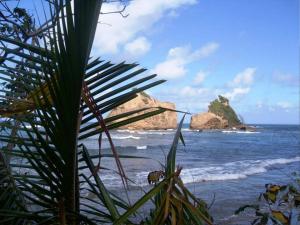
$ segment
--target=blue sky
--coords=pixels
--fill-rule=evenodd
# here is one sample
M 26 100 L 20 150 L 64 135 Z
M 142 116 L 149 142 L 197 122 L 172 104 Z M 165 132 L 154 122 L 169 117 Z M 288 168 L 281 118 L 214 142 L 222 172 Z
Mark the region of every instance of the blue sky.
M 125 12 L 129 16 L 124 18 L 118 14 L 101 15 L 99 24 L 94 43 L 93 54 L 117 62 L 125 59 L 130 62 L 137 61 L 144 67 L 148 68 L 150 73 L 157 73 L 160 77 L 169 81 L 148 91 L 152 95 L 160 100 L 174 102 L 179 110 L 186 110 L 192 113 L 205 112 L 209 103 L 219 94 L 227 96 L 230 100 L 231 104 L 247 123 L 264 123 L 299 124 L 299 2 L 295 0 L 162 0 L 134 0 L 129 2 Z M 103 11 L 107 12 L 122 8 L 119 3 L 103 5 Z
M 161 100 L 175 102 L 179 110 L 187 110 L 194 113 L 206 111 L 208 103 L 219 94 L 229 97 L 233 106 L 244 118 L 247 123 L 299 123 L 299 17 L 298 13 L 299 5 L 298 0 L 229 0 L 225 1 L 215 0 L 156 0 L 152 1 L 142 0 L 131 1 L 127 9 L 129 16 L 125 19 L 118 14 L 102 15 L 99 31 L 96 35 L 94 53 L 103 55 L 114 60 L 124 59 L 138 61 L 152 72 L 156 72 L 160 77 L 168 79 L 167 83 L 150 90 L 150 94 Z M 113 5 L 103 6 L 103 10 L 111 10 L 119 6 Z M 103 49 L 103 43 L 108 43 Z

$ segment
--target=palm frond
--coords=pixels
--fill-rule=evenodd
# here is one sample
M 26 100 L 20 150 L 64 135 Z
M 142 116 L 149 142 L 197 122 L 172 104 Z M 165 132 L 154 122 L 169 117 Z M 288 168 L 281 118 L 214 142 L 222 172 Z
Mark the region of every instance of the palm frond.
M 167 161 L 165 175 L 166 175 L 165 179 L 158 184 L 142 197 L 119 218 L 114 224 L 124 224 L 126 220 L 130 218 L 130 216 L 138 211 L 140 207 L 153 198 L 154 198 L 155 206 L 151 211 L 150 216 L 146 218 L 142 223 L 147 224 L 199 224 L 199 225 L 203 224 L 212 225 L 212 219 L 205 204 L 194 196 L 184 185 L 181 179 L 180 180 L 181 167 L 176 167 L 176 155 L 178 143 L 182 135 L 181 132 L 181 128 L 184 120 L 184 116 L 179 124 L 173 139 L 173 143 L 167 157 Z
M 21 99 L 28 102 L 32 108 L 28 108 L 28 104 L 21 109 L 26 110 L 27 114 L 14 115 L 14 118 L 20 121 L 25 132 L 20 131 L 15 139 L 16 148 L 26 161 L 24 163 L 30 165 L 31 169 L 24 176 L 15 177 L 17 184 L 24 191 L 27 204 L 34 205 L 36 209 L 31 211 L 32 220 L 39 223 L 46 220 L 51 223 L 58 221 L 63 224 L 76 224 L 79 217 L 83 218 L 80 214 L 78 201 L 75 200 L 79 197 L 78 180 L 76 176 L 77 166 L 77 146 L 78 124 L 80 120 L 79 112 L 82 86 L 101 5 L 101 1 L 93 0 L 86 4 L 81 1 L 74 1 L 74 12 L 72 8 L 72 1 L 53 1 L 49 6 L 57 14 L 61 14 L 60 21 L 53 25 L 52 35 L 48 36 L 48 40 L 44 37 L 39 47 L 35 47 L 11 41 L 4 37 L 0 37 L 1 41 L 22 47 L 22 52 L 11 49 L 6 49 L 9 55 L 14 55 L 19 61 L 37 65 L 35 68 L 29 68 L 24 66 L 23 70 L 30 71 L 25 74 L 20 71 L 23 77 L 29 76 L 34 79 L 33 89 L 27 91 L 27 99 Z M 10 102 L 8 106 L 20 111 L 20 103 L 16 104 Z M 24 214 L 16 212 L 11 218 L 16 218 Z M 41 124 L 41 129 L 35 126 L 36 120 Z M 43 216 L 39 217 L 37 212 L 43 210 Z M 26 83 L 24 78 L 20 76 L 20 82 Z M 11 74 L 16 71 L 5 68 Z M 16 67 L 12 63 L 9 67 Z M 36 176 L 37 180 L 31 177 Z M 27 128 L 28 124 L 31 128 Z
M 6 89 L 1 92 L 5 94 L 1 100 L 0 117 L 8 117 L 17 121 L 21 124 L 15 137 L 1 133 L 0 140 L 14 145 L 13 149 L 2 149 L 0 154 L 12 155 L 13 159 L 10 164 L 11 174 L 5 173 L 11 180 L 23 199 L 24 207 L 13 208 L 19 198 L 7 198 L 12 191 L 9 185 L 5 185 L 0 199 L 5 201 L 5 207 L 0 207 L 0 215 L 7 215 L 0 219 L 0 223 L 11 221 L 29 221 L 29 223 L 50 224 L 77 224 L 81 223 L 94 224 L 100 221 L 113 222 L 120 216 L 117 207 L 128 209 L 127 203 L 111 193 L 107 190 L 94 170 L 94 165 L 87 151 L 78 150 L 78 137 L 82 139 L 92 135 L 104 132 L 109 136 L 108 130 L 163 112 L 166 109 L 144 109 L 139 111 L 140 115 L 125 119 L 129 114 L 103 119 L 102 114 L 136 97 L 136 93 L 164 82 L 163 80 L 151 81 L 156 75 L 139 77 L 146 69 L 137 68 L 138 64 L 121 63 L 116 65 L 99 59 L 90 59 L 91 48 L 101 4 L 99 0 L 83 1 L 75 0 L 73 9 L 71 1 L 55 0 L 49 6 L 51 16 L 56 15 L 61 15 L 58 21 L 54 20 L 49 26 L 48 33 L 37 42 L 30 44 L 11 39 L 6 36 L 0 36 L 0 40 L 10 47 L 3 47 L 7 54 L 5 60 L 10 63 L 0 65 L 2 70 L 0 79 L 18 87 L 19 93 L 14 89 Z M 81 183 L 89 186 L 89 191 L 98 195 L 97 203 L 104 206 L 104 210 L 88 207 L 82 195 Z M 126 177 L 112 143 L 111 146 L 118 165 L 120 175 L 122 179 Z M 88 167 L 93 176 L 88 179 L 83 172 Z M 94 119 L 98 119 L 97 125 L 89 123 Z M 79 165 L 79 159 L 83 159 L 84 165 Z M 94 214 L 92 219 L 85 216 Z M 31 207 L 27 212 L 26 207 Z

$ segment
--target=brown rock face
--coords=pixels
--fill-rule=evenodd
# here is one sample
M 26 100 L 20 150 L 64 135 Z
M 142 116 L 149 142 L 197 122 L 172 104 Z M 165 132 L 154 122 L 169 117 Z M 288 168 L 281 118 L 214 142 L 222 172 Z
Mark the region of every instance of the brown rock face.
M 140 121 L 135 122 L 119 128 L 120 129 L 142 130 L 161 129 L 175 129 L 177 126 L 177 112 L 167 111 L 166 112 L 150 117 Z M 176 110 L 175 109 L 175 104 L 167 102 L 161 102 L 151 97 L 144 93 L 139 94 L 135 99 L 129 101 L 124 104 L 119 106 L 111 111 L 108 117 L 114 116 L 120 114 L 134 110 L 149 107 L 162 107 Z M 152 111 L 154 110 L 149 110 Z
M 191 117 L 190 128 L 193 129 L 223 129 L 228 128 L 228 121 L 223 119 L 223 118 L 218 116 L 214 114 L 209 112 L 204 112 L 206 113 L 202 113 L 194 115 Z

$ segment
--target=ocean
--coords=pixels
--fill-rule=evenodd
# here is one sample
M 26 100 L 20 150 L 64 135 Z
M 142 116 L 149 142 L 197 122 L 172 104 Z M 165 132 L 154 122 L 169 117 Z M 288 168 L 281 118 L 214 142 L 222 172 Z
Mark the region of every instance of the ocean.
M 242 205 L 255 203 L 260 193 L 264 191 L 264 187 L 266 183 L 281 184 L 291 183 L 292 179 L 292 172 L 300 171 L 300 125 L 254 125 L 257 132 L 223 132 L 219 130 L 198 132 L 188 129 L 188 124 L 182 129 L 185 145 L 179 144 L 177 155 L 177 164 L 183 167 L 181 174 L 182 179 L 191 192 L 211 205 L 210 212 L 215 220 L 216 224 L 248 224 L 253 212 L 249 211 L 239 216 L 233 214 Z M 129 194 L 132 203 L 143 194 L 143 190 L 148 191 L 152 186 L 148 185 L 147 176 L 150 171 L 161 170 L 170 147 L 174 136 L 175 130 L 149 131 L 116 130 L 111 132 L 114 143 L 120 155 L 126 155 L 144 157 L 140 159 L 121 158 L 126 174 L 131 179 Z M 122 187 L 120 179 L 114 170 L 114 160 L 110 158 L 103 158 L 100 165 L 112 170 L 101 170 L 100 175 L 107 187 L 115 193 L 124 197 L 124 192 L 120 191 Z M 93 155 L 97 153 L 98 137 L 87 138 L 84 143 Z M 104 135 L 102 153 L 110 153 L 108 142 Z M 151 205 L 147 205 L 142 212 L 146 215 Z

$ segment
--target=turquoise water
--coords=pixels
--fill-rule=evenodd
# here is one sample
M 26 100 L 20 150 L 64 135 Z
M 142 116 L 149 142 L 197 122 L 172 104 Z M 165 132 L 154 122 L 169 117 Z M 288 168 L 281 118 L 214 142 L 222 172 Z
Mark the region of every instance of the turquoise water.
M 300 171 L 300 125 L 257 125 L 257 132 L 252 133 L 246 132 L 231 133 L 216 131 L 198 132 L 183 128 L 183 135 L 187 146 L 179 145 L 177 157 L 177 164 L 183 167 L 181 175 L 183 180 L 194 194 L 204 199 L 209 203 L 215 199 L 210 210 L 218 224 L 242 224 L 243 220 L 247 220 L 247 213 L 241 217 L 236 217 L 232 214 L 239 206 L 249 203 L 254 203 L 266 183 L 286 183 L 291 181 L 291 172 Z M 152 158 L 150 159 L 121 159 L 127 175 L 133 181 L 130 185 L 130 195 L 134 202 L 142 193 L 141 188 L 147 190 L 151 187 L 147 184 L 147 174 L 151 171 L 163 169 L 158 162 L 164 163 L 165 157 L 171 144 L 175 131 L 171 130 L 161 131 L 138 131 L 118 130 L 111 133 L 119 154 L 131 155 Z M 120 179 L 113 171 L 102 170 L 101 176 L 105 184 L 116 193 L 120 193 L 121 184 Z M 84 141 L 86 145 L 95 155 L 97 151 L 97 136 Z M 112 159 L 104 158 L 101 162 L 102 166 L 114 169 Z M 109 152 L 107 140 L 104 138 L 103 154 Z

